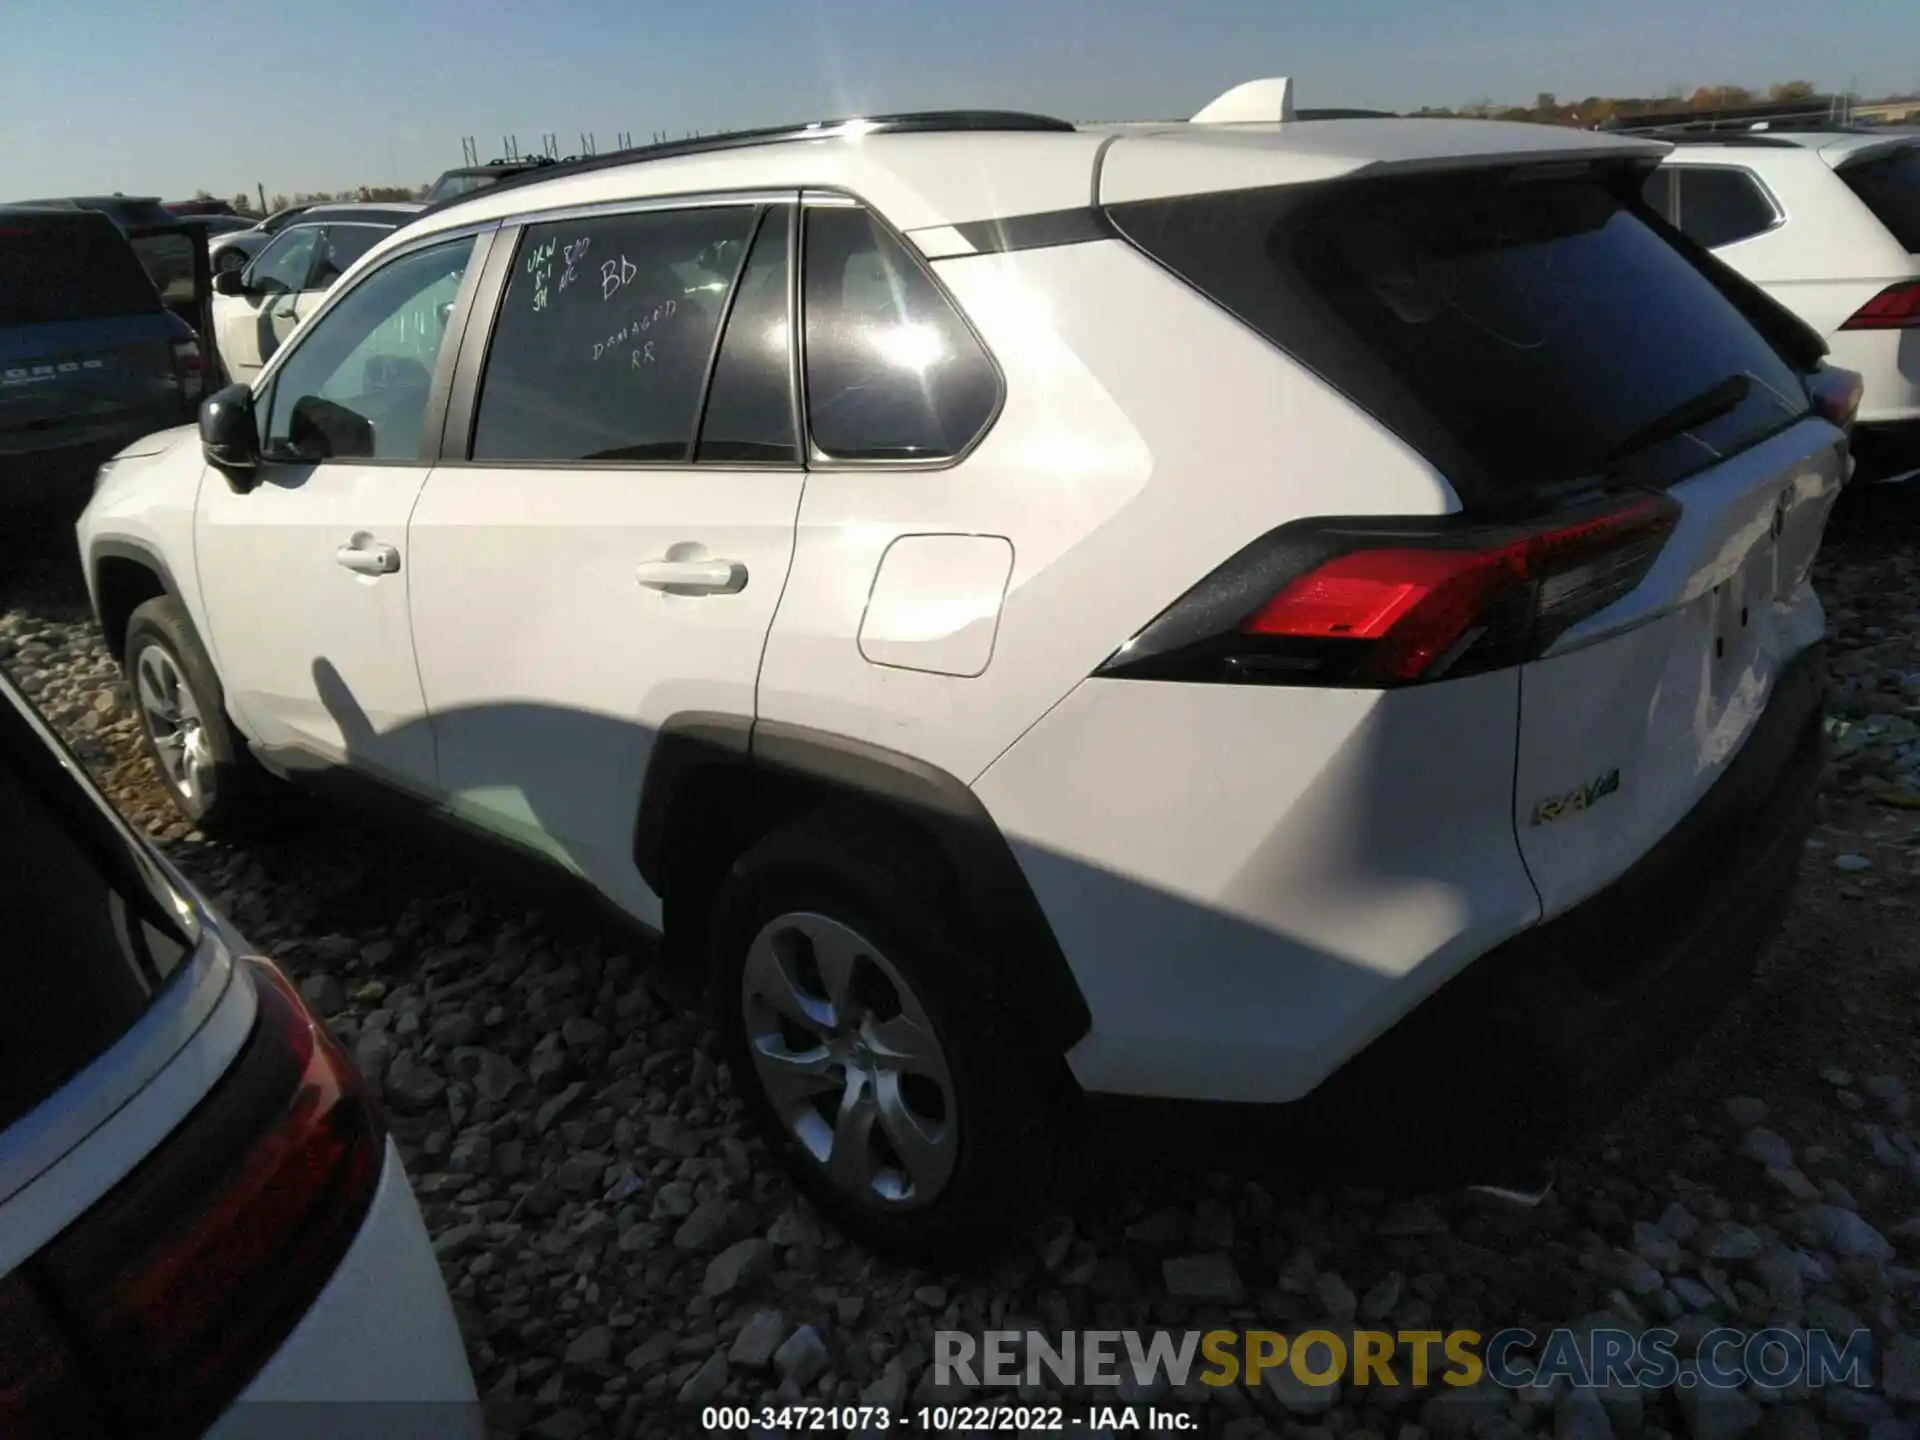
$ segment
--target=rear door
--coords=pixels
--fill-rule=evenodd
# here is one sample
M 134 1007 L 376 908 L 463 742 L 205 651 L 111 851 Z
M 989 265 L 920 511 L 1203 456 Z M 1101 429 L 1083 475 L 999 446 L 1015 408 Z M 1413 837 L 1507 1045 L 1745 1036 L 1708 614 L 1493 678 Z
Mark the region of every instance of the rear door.
M 1681 505 L 1679 521 L 1649 571 L 1627 595 L 1568 630 L 1522 671 L 1514 815 L 1519 844 L 1548 917 L 1571 906 L 1623 873 L 1705 795 L 1765 710 L 1783 665 L 1822 633 L 1822 612 L 1806 580 L 1830 505 L 1845 477 L 1841 434 L 1813 416 L 1804 378 L 1708 279 L 1597 178 L 1520 180 L 1497 174 L 1355 190 L 1320 207 L 1301 228 L 1296 254 L 1328 303 L 1450 450 L 1450 470 L 1470 508 L 1550 509 L 1592 490 L 1665 492 Z
M 12 212 L 0 216 L 0 455 L 82 443 L 95 435 L 124 429 L 143 415 L 170 411 L 181 399 L 171 346 L 179 331 L 161 308 L 157 293 L 124 239 L 106 218 L 88 212 Z
M 412 623 L 420 674 L 438 747 L 439 787 L 455 815 L 578 873 L 649 924 L 660 910 L 633 867 L 634 826 L 642 778 L 660 726 L 685 711 L 752 717 L 763 648 L 791 561 L 804 476 L 796 437 L 789 287 L 793 198 L 774 196 L 529 224 L 515 238 L 492 333 L 471 326 L 461 371 L 479 371 L 470 429 L 457 386 L 448 421 L 448 453 L 430 476 L 410 525 Z

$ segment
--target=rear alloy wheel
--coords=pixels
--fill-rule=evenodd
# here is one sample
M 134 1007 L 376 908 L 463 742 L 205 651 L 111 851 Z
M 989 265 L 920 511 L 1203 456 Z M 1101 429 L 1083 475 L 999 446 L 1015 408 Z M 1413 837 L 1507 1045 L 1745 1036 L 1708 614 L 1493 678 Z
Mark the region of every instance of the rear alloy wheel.
M 716 895 L 709 930 L 709 992 L 731 1080 L 796 1183 L 847 1232 L 879 1249 L 936 1263 L 964 1259 L 1030 1223 L 1051 1192 L 1068 1082 L 1063 1062 L 1035 1045 L 1000 953 L 975 939 L 973 919 L 948 874 L 916 831 L 862 811 L 811 814 L 758 841 L 736 861 Z
M 959 1148 L 950 1066 L 918 997 L 879 948 L 840 922 L 818 914 L 789 912 L 768 922 L 751 943 L 743 970 L 741 1001 L 749 1052 L 761 1087 L 788 1134 L 848 1194 L 903 1207 L 924 1205 L 939 1197 L 952 1175 Z

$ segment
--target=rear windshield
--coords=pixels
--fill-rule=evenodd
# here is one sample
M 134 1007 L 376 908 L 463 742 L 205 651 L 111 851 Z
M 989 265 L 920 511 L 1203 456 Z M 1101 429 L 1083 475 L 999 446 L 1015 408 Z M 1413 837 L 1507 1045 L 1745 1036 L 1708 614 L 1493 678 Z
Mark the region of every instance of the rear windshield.
M 10 1125 L 112 1045 L 144 1013 L 155 993 L 190 951 L 190 936 L 105 803 L 76 778 L 77 763 L 53 749 L 11 696 L 0 691 L 0 865 L 0 1127 Z
M 1900 149 L 1890 154 L 1842 167 L 1837 173 L 1907 251 L 1920 254 L 1920 145 Z
M 106 217 L 70 216 L 27 217 L 0 214 L 0 325 L 40 324 L 154 313 L 161 308 L 155 286 L 127 241 Z
M 1485 172 L 1441 178 L 1237 192 L 1115 207 L 1114 220 L 1135 243 L 1341 390 L 1426 455 L 1470 502 L 1504 503 L 1566 488 L 1670 483 L 1807 415 L 1810 404 L 1801 378 L 1708 277 L 1596 177 L 1517 182 Z

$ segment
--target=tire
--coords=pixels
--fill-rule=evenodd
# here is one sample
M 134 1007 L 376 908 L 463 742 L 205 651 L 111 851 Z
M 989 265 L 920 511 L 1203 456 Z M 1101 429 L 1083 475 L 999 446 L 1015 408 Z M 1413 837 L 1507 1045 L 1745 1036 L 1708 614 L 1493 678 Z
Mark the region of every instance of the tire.
M 166 595 L 141 603 L 129 619 L 122 663 L 136 716 L 140 722 L 145 748 L 164 790 L 185 819 L 206 835 L 231 835 L 252 830 L 263 820 L 273 787 L 271 777 L 255 760 L 227 714 L 219 678 L 177 600 Z
M 1064 1064 L 1038 1050 L 1007 997 L 1011 992 L 992 952 L 972 942 L 966 910 L 916 834 L 854 812 L 821 812 L 766 836 L 739 857 L 717 891 L 709 936 L 709 994 L 724 1057 L 753 1117 L 802 1190 L 849 1234 L 888 1254 L 949 1263 L 979 1255 L 1034 1221 L 1049 1198 L 1061 1129 Z M 808 1026 L 780 1019 L 768 996 L 784 992 L 791 1015 L 796 989 L 811 1003 Z M 778 1063 L 775 1056 L 830 1057 L 790 1087 L 768 1077 L 810 1068 Z M 828 973 L 849 975 L 843 1007 L 831 1004 Z M 804 1084 L 819 1092 L 795 1099 Z M 864 1122 L 865 1141 L 850 1143 Z

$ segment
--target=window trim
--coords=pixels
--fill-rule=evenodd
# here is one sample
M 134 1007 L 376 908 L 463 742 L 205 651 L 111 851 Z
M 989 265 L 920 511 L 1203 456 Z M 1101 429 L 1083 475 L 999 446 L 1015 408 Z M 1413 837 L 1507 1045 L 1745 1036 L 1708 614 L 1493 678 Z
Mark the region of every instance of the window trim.
M 995 429 L 1007 404 L 1008 388 L 1005 370 L 966 310 L 939 277 L 917 245 L 857 193 L 837 187 L 809 188 L 802 192 L 798 228 L 801 233 L 798 262 L 793 269 L 797 285 L 795 339 L 803 425 L 802 442 L 808 471 L 822 473 L 843 473 L 874 470 L 938 471 L 953 468 L 965 462 Z M 959 318 L 989 362 L 997 381 L 994 405 L 972 438 L 952 456 L 899 458 L 841 458 L 826 452 L 814 439 L 806 389 L 805 236 L 807 211 L 814 209 L 860 209 L 898 244 L 911 263 L 916 264 L 955 316 Z
M 497 256 L 483 290 L 475 292 L 475 316 L 485 315 L 484 324 L 468 324 L 450 392 L 443 434 L 434 463 L 441 466 L 484 469 L 711 472 L 741 470 L 794 473 L 806 470 L 804 461 L 698 461 L 694 456 L 707 405 L 720 341 L 724 338 L 733 296 L 767 214 L 778 205 L 790 206 L 795 212 L 789 235 L 789 296 L 790 368 L 796 347 L 794 239 L 800 228 L 800 190 L 755 188 L 735 191 L 707 191 L 685 196 L 648 196 L 519 212 L 498 223 Z M 473 459 L 471 453 L 485 368 L 511 283 L 513 262 L 530 226 L 659 212 L 749 206 L 758 212 L 709 357 L 687 455 L 676 460 L 567 460 Z M 796 416 L 796 435 L 805 435 Z
M 1736 239 L 1709 246 L 1699 240 L 1694 241 L 1712 253 L 1762 237 L 1782 228 L 1788 221 L 1785 209 L 1760 174 L 1750 167 L 1724 161 L 1690 162 L 1659 166 L 1673 172 L 1672 193 L 1674 217 L 1670 223 L 1684 233 L 1686 205 L 1684 175 L 1689 172 L 1708 171 L 1730 172 L 1742 176 L 1753 185 L 1759 195 L 1772 212 L 1773 218 L 1767 226 Z
M 273 393 L 288 357 L 305 346 L 330 310 L 394 264 L 423 251 L 470 238 L 475 246 L 466 266 L 430 384 L 418 452 L 412 457 L 353 457 L 340 459 L 294 460 L 267 455 L 264 434 L 260 435 L 262 465 L 322 467 L 337 465 L 364 467 L 425 467 L 434 464 L 442 442 L 454 369 L 471 317 L 481 271 L 494 253 L 498 222 L 491 221 L 425 234 L 384 254 L 377 263 L 361 271 L 351 285 L 334 284 L 311 315 L 303 318 L 293 341 L 280 347 L 249 387 L 254 400 L 257 425 L 263 428 L 271 414 Z

